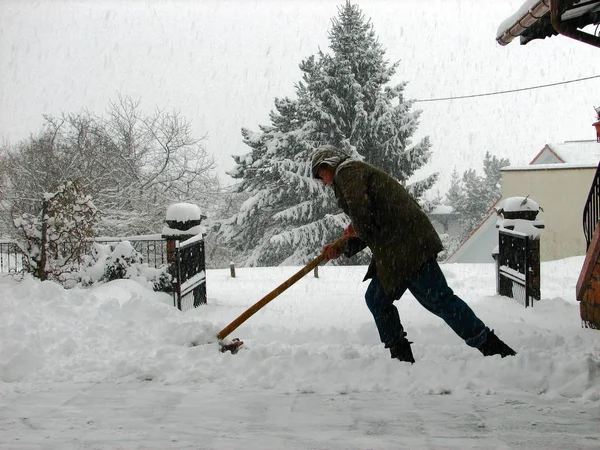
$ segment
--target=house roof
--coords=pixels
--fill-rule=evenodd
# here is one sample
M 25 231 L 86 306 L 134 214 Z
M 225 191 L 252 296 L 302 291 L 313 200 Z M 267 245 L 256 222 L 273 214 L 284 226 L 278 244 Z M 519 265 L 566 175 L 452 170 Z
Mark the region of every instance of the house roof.
M 526 0 L 518 10 L 499 25 L 496 36 L 497 42 L 501 45 L 506 45 L 519 36 L 522 46 L 535 39 L 542 39 L 558 34 L 552 23 L 551 14 L 551 0 Z M 559 2 L 561 25 L 567 29 L 574 30 L 590 25 L 600 23 L 600 0 L 554 0 Z M 592 35 L 587 36 L 595 41 L 599 39 Z
M 498 219 L 496 207 L 502 199 L 498 199 L 494 204 L 490 206 L 484 217 L 477 226 L 472 230 L 467 238 L 463 240 L 458 248 L 444 261 L 448 263 L 467 262 L 492 262 L 491 253 L 496 242 L 490 248 L 480 248 L 480 243 L 484 243 L 484 247 L 489 243 L 486 238 L 486 234 L 489 234 L 490 230 L 495 230 Z M 476 253 L 481 253 L 480 260 L 476 261 L 464 257 L 473 248 L 477 249 Z
M 600 160 L 600 143 L 596 141 L 567 141 L 563 143 L 550 143 L 545 145 L 530 163 L 530 165 L 543 164 L 550 162 L 573 164 L 582 164 L 586 165 L 590 164 L 597 165 Z
M 500 169 L 502 172 L 525 171 L 533 171 L 556 170 L 590 169 L 596 169 L 598 165 L 598 162 L 594 163 L 560 163 L 538 164 L 519 166 L 506 166 Z

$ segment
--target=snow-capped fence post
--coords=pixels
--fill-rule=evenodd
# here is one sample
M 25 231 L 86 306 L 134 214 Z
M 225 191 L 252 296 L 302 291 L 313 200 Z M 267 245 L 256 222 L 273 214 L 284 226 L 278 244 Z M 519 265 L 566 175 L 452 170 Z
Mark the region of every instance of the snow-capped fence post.
M 502 217 L 497 226 L 499 230 L 499 246 L 491 253 L 496 262 L 496 288 L 498 294 L 514 298 L 526 307 L 533 306 L 533 299 L 541 300 L 540 283 L 540 230 L 544 228 L 544 221 L 536 219 L 538 214 L 541 209 L 537 203 L 527 197 L 512 197 L 503 200 L 497 209 L 497 213 Z
M 41 227 L 40 252 L 40 259 L 39 266 L 37 269 L 37 277 L 42 281 L 46 280 L 48 275 L 47 270 L 47 264 L 48 260 L 47 256 L 48 236 L 48 200 L 45 198 L 42 202 Z
M 162 232 L 162 237 L 167 240 L 167 260 L 169 264 L 169 271 L 173 278 L 173 286 L 174 306 L 181 310 L 186 310 L 207 303 L 205 269 L 204 228 L 201 223 L 205 216 L 201 214 L 200 208 L 196 205 L 185 203 L 178 203 L 170 206 L 167 211 L 166 218 L 166 225 Z M 186 297 L 191 293 L 193 302 L 186 301 Z

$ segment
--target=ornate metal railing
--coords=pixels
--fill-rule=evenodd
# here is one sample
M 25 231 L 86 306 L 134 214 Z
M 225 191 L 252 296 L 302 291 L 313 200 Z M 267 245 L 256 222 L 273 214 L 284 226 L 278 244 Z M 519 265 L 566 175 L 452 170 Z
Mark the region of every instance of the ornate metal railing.
M 21 271 L 22 269 L 23 254 L 17 244 L 11 240 L 0 240 L 0 273 L 16 273 Z
M 584 209 L 583 216 L 583 229 L 587 245 L 587 249 L 589 249 L 590 244 L 600 217 L 600 163 L 599 163 L 595 176 L 592 183 Z
M 160 235 L 151 235 L 149 236 L 137 236 L 118 238 L 109 238 L 105 237 L 97 238 L 90 242 L 90 250 L 93 243 L 95 243 L 114 246 L 120 242 L 126 241 L 130 242 L 134 249 L 142 256 L 143 262 L 152 267 L 158 268 L 167 263 L 167 241 L 161 238 Z
M 123 238 L 102 238 L 90 240 L 88 245 L 87 252 L 91 252 L 92 247 L 94 243 L 114 246 L 118 243 L 124 241 L 129 241 L 134 248 L 141 254 L 144 262 L 153 267 L 158 268 L 167 263 L 167 241 L 161 238 L 159 234 L 155 239 L 148 236 L 138 236 Z M 22 270 L 23 255 L 19 247 L 14 240 L 0 239 L 0 273 L 14 273 Z
M 497 264 L 498 288 L 498 294 L 513 298 L 526 307 L 533 306 L 533 299 L 541 299 L 540 284 L 540 276 L 539 239 L 534 239 L 523 233 L 501 229 L 499 233 L 499 252 Z

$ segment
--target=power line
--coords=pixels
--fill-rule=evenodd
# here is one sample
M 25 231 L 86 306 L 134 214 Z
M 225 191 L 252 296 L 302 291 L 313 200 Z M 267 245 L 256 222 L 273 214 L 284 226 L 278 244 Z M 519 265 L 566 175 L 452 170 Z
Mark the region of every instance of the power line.
M 423 102 L 427 102 L 442 101 L 460 99 L 479 97 L 490 96 L 523 91 L 537 89 L 554 86 L 578 82 L 592 79 L 596 78 L 600 78 L 600 75 L 593 75 L 595 76 L 586 77 L 577 79 L 554 83 L 523 88 L 508 90 L 485 93 L 460 96 L 438 98 L 419 100 L 414 100 L 413 103 Z

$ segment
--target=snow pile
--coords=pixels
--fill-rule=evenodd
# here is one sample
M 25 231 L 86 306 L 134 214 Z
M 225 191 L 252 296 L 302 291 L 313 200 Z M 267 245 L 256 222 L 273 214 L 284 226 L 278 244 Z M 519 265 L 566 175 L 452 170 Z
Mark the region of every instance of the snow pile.
M 154 380 L 169 383 L 206 383 L 223 386 L 230 385 L 292 393 L 297 392 L 343 393 L 387 390 L 412 395 L 450 393 L 461 396 L 514 392 L 596 401 L 600 399 L 600 345 L 597 331 L 581 329 L 577 303 L 574 299 L 575 283 L 582 257 L 542 264 L 542 300 L 527 310 L 513 300 L 493 295 L 495 285 L 493 264 L 444 265 L 450 285 L 463 297 L 486 323 L 519 352 L 515 358 L 483 358 L 478 351 L 466 346 L 441 320 L 424 310 L 408 293 L 397 305 L 413 346 L 417 364 L 412 366 L 391 360 L 379 340 L 363 298 L 366 283 L 361 283 L 364 267 L 322 267 L 319 279 L 307 276 L 250 319 L 233 334 L 245 340 L 248 348 L 237 355 L 220 354 L 214 338 L 221 328 L 293 273 L 297 268 L 240 269 L 233 280 L 227 270 L 207 271 L 208 305 L 186 313 L 176 311 L 168 294 L 156 293 L 131 280 L 118 280 L 94 288 L 65 290 L 55 284 L 28 279 L 20 284 L 5 276 L 0 283 L 1 308 L 0 323 L 0 377 L 2 390 L 12 389 L 15 382 L 30 383 L 99 381 Z
M 574 286 L 584 258 L 580 257 L 542 264 L 542 300 L 527 310 L 513 300 L 493 295 L 495 280 L 493 264 L 449 264 L 442 266 L 452 288 L 470 304 L 477 314 L 519 353 L 514 358 L 484 357 L 476 350 L 466 346 L 441 320 L 426 311 L 408 294 L 397 304 L 418 361 L 413 365 L 392 360 L 381 344 L 363 298 L 367 284 L 361 282 L 365 267 L 321 267 L 318 280 L 309 274 L 248 320 L 231 337 L 240 336 L 247 344 L 237 355 L 219 352 L 215 337 L 220 329 L 299 269 L 294 267 L 238 269 L 236 279 L 225 270 L 207 270 L 208 304 L 184 314 L 172 307 L 169 295 L 154 292 L 132 280 L 118 280 L 88 289 L 65 290 L 56 284 L 27 279 L 19 285 L 9 276 L 0 277 L 0 448 L 145 448 L 150 449 L 191 448 L 238 449 L 287 448 L 372 449 L 403 448 L 418 449 L 479 448 L 524 448 L 535 449 L 594 448 L 600 437 L 597 422 L 600 399 L 600 332 L 581 328 Z
M 172 299 L 168 294 L 154 292 L 143 285 L 130 280 L 118 280 L 86 290 L 78 289 L 66 290 L 51 282 L 42 282 L 29 278 L 18 284 L 9 277 L 3 277 L 0 290 L 2 298 L 0 320 L 0 379 L 4 382 L 28 381 L 33 383 L 120 380 L 131 378 L 146 379 L 174 370 L 174 361 L 189 353 L 189 347 L 198 343 L 215 342 L 216 329 L 211 323 L 180 314 L 172 305 Z

